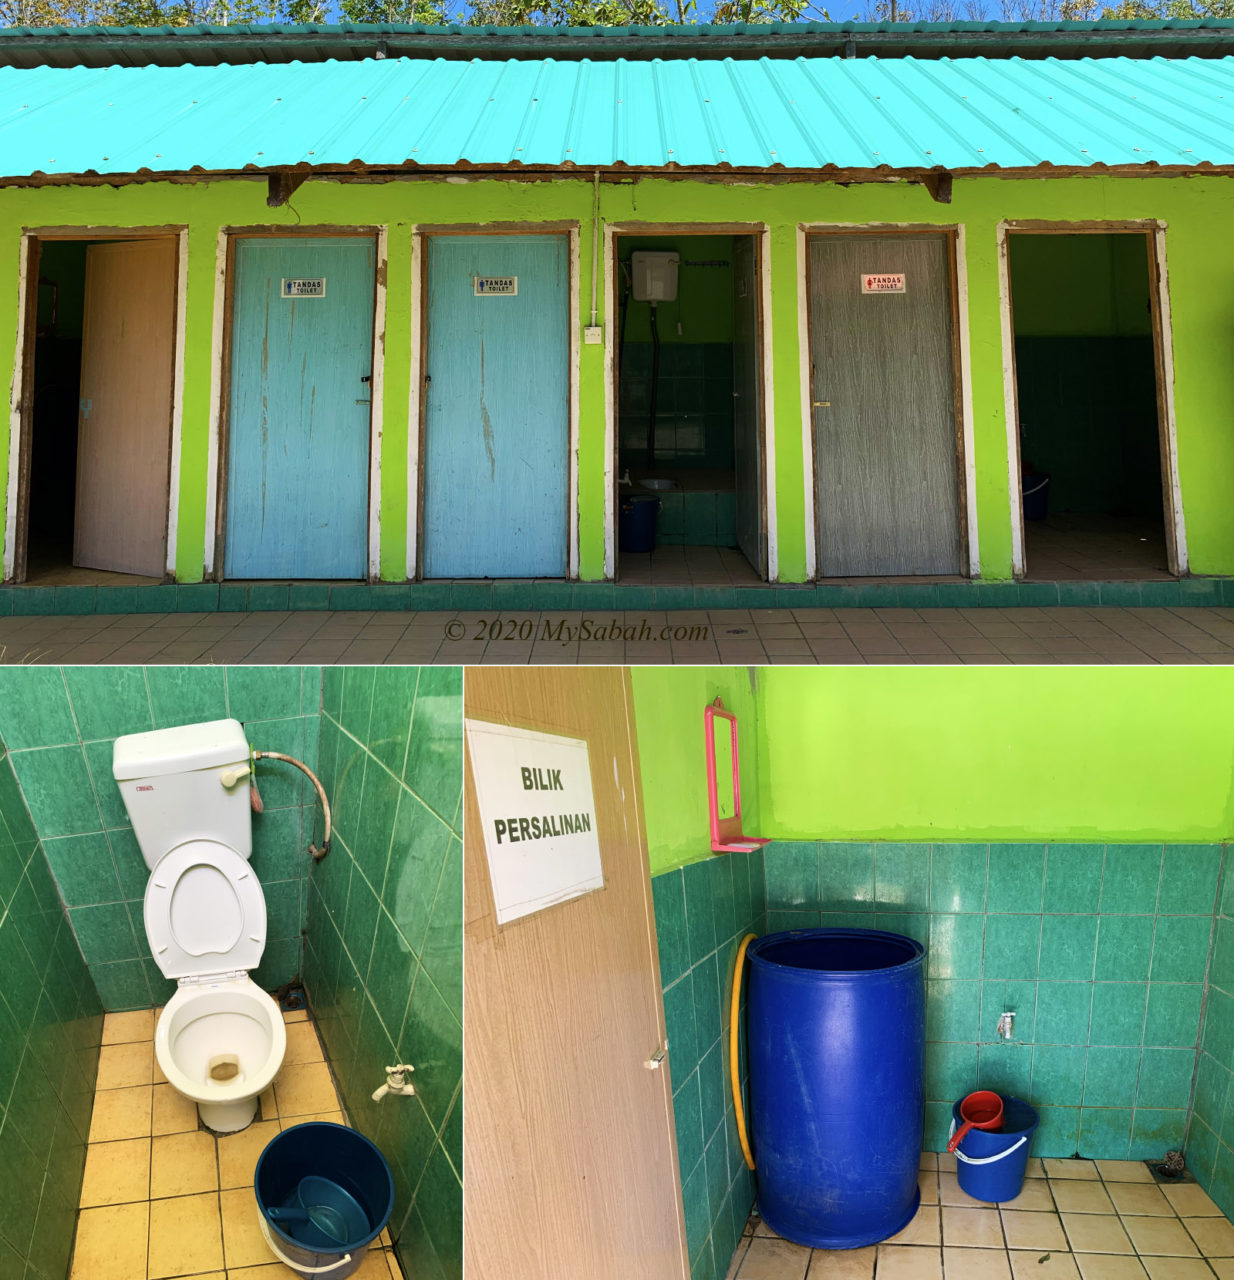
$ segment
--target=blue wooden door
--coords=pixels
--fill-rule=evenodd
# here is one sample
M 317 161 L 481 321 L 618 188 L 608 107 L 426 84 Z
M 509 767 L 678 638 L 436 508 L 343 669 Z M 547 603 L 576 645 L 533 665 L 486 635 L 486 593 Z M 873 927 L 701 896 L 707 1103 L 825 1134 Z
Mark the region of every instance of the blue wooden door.
M 562 577 L 567 571 L 569 322 L 567 237 L 563 236 L 496 235 L 492 236 L 433 236 L 428 239 L 426 398 L 422 569 L 425 577 Z
M 363 578 L 366 574 L 375 267 L 375 247 L 371 238 L 244 238 L 237 241 L 235 256 L 225 555 L 226 575 L 233 578 Z

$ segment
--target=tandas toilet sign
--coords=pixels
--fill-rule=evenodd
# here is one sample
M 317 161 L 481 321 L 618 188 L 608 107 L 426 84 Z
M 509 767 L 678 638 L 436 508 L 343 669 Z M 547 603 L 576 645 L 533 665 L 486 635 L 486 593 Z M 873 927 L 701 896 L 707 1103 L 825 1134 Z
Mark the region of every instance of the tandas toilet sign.
M 499 925 L 605 886 L 596 825 L 588 746 L 584 740 L 515 728 L 500 724 L 468 719 L 464 724 Z

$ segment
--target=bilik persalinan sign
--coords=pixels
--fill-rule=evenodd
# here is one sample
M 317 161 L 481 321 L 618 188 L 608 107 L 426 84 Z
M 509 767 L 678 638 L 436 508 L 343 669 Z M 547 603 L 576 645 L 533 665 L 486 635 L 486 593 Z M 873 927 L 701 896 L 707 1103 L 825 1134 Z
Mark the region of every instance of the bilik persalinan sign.
M 464 723 L 499 925 L 604 887 L 587 742 L 582 740 L 470 719 Z

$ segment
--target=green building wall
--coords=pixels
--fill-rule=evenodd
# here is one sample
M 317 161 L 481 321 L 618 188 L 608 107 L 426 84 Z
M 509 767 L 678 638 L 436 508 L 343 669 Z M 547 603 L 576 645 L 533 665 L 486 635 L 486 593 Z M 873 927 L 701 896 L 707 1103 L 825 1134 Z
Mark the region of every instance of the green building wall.
M 1156 220 L 1165 225 L 1179 469 L 1191 572 L 1234 574 L 1234 508 L 1227 499 L 1234 472 L 1234 433 L 1227 428 L 1234 397 L 1234 364 L 1223 356 L 1232 330 L 1223 281 L 1234 279 L 1234 245 L 1226 235 L 1234 194 L 1223 178 L 1068 178 L 1004 180 L 993 177 L 956 181 L 951 205 L 936 204 L 923 187 L 901 183 L 851 185 L 648 179 L 601 183 L 599 208 L 604 224 L 766 224 L 769 229 L 769 325 L 774 354 L 771 381 L 774 428 L 769 470 L 774 472 L 778 581 L 799 582 L 807 577 L 806 483 L 799 322 L 799 229 L 803 224 L 959 226 L 962 235 L 961 315 L 967 314 L 975 488 L 981 576 L 992 581 L 1012 577 L 1012 498 L 1008 470 L 998 227 L 1003 220 L 1063 222 Z M 380 502 L 380 577 L 395 582 L 408 577 L 409 453 L 417 426 L 410 421 L 410 352 L 418 337 L 419 300 L 413 296 L 413 229 L 418 225 L 578 223 L 581 249 L 577 282 L 581 323 L 590 313 L 593 187 L 587 180 L 461 182 L 455 177 L 358 185 L 307 181 L 284 208 L 267 208 L 265 179 L 133 184 L 125 186 L 12 188 L 0 193 L 0 331 L 11 333 L 16 368 L 22 230 L 28 228 L 187 227 L 188 250 L 182 440 L 177 488 L 176 577 L 184 583 L 202 581 L 206 557 L 208 466 L 217 261 L 221 229 L 280 228 L 291 234 L 322 226 L 385 227 L 387 235 Z M 578 345 L 578 576 L 592 581 L 605 577 L 606 347 Z M 9 425 L 0 422 L 0 476 L 8 485 Z M 607 343 L 616 338 L 605 316 Z

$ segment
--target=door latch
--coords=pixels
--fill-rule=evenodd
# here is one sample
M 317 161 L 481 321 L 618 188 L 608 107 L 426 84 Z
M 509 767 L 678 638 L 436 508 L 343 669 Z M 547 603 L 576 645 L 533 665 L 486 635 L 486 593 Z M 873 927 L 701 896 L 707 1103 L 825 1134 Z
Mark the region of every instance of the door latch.
M 372 381 L 371 375 L 363 375 L 360 379 L 362 383 L 368 384 Z
M 813 402 L 813 407 L 830 407 L 830 401 L 823 401 L 817 400 Z

